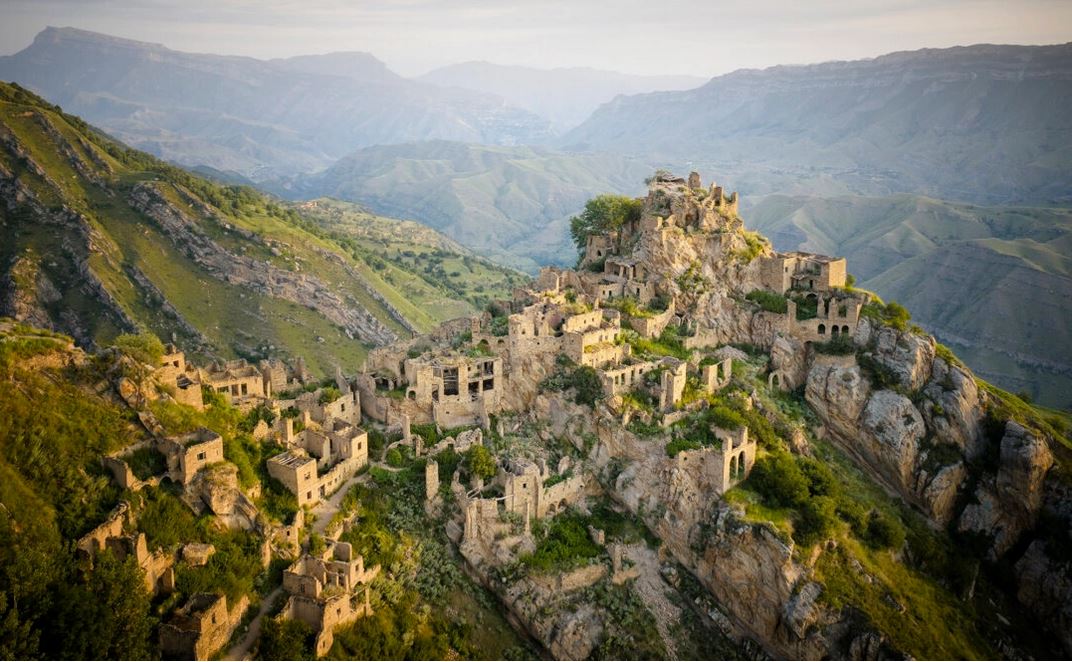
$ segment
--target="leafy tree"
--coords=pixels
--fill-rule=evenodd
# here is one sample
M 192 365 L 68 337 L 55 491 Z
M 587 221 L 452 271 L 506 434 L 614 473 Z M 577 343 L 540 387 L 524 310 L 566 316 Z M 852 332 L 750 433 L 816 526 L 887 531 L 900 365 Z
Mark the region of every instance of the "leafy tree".
M 141 332 L 136 334 L 122 334 L 116 337 L 114 344 L 118 349 L 131 358 L 142 363 L 155 367 L 159 365 L 165 350 L 163 343 L 154 335 L 148 332 Z
M 469 468 L 474 474 L 485 479 L 490 479 L 497 473 L 497 465 L 495 460 L 487 448 L 481 445 L 474 445 L 466 452 L 466 457 Z
M 258 659 L 271 660 L 295 660 L 312 659 L 312 644 L 314 633 L 308 625 L 300 620 L 279 618 L 269 618 L 264 621 L 257 655 Z
M 149 659 L 153 653 L 149 638 L 154 624 L 149 614 L 150 606 L 149 594 L 144 590 L 144 574 L 132 556 L 120 561 L 108 550 L 97 555 L 92 569 L 85 572 L 82 581 L 75 581 L 61 586 L 55 623 L 56 636 L 49 641 L 57 649 L 46 652 L 62 659 Z
M 596 401 L 603 397 L 603 390 L 602 383 L 596 370 L 589 366 L 581 366 L 574 371 L 572 377 L 572 386 L 576 389 L 576 394 L 574 399 L 576 404 L 584 404 L 590 406 L 594 406 Z
M 589 235 L 615 230 L 630 222 L 639 220 L 643 205 L 641 200 L 622 195 L 604 194 L 589 200 L 581 214 L 570 219 L 570 228 L 571 236 L 579 250 L 584 250 Z
M 789 454 L 785 452 L 775 452 L 756 461 L 749 479 L 751 485 L 770 505 L 778 507 L 795 507 L 807 501 L 809 496 L 809 482 L 807 477 Z

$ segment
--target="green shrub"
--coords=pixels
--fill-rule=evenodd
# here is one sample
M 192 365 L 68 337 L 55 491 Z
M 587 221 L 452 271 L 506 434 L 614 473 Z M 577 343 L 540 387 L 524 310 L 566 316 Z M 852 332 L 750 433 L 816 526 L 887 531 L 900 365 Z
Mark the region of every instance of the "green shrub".
M 593 542 L 588 533 L 585 520 L 578 514 L 570 512 L 554 518 L 549 524 L 542 522 L 533 530 L 538 540 L 535 551 L 520 558 L 522 563 L 540 572 L 545 572 L 566 570 L 582 565 L 591 559 L 601 555 L 603 549 Z
M 748 480 L 749 485 L 772 507 L 795 507 L 805 502 L 809 496 L 809 480 L 788 452 L 774 452 L 761 458 L 756 461 Z
M 680 439 L 675 439 L 666 444 L 665 449 L 666 452 L 669 457 L 675 457 L 680 451 L 695 450 L 703 447 L 702 443 L 686 438 L 678 438 Z
M 758 303 L 762 310 L 775 313 L 784 314 L 787 312 L 787 297 L 770 291 L 757 289 L 751 291 L 746 295 L 746 299 Z
M 389 450 L 386 455 L 385 460 L 388 465 L 394 467 L 402 467 L 404 464 L 404 459 L 401 452 L 397 446 Z
M 314 631 L 305 623 L 299 620 L 280 617 L 265 618 L 263 625 L 256 658 L 264 660 L 300 660 L 313 659 Z
M 906 534 L 904 527 L 897 521 L 879 511 L 874 511 L 871 515 L 867 528 L 866 542 L 875 549 L 899 549 L 904 545 Z
M 116 337 L 114 344 L 119 350 L 131 358 L 141 363 L 149 365 L 155 368 L 159 366 L 165 350 L 163 343 L 153 334 L 145 332 L 134 334 L 122 334 Z
M 798 506 L 798 514 L 794 521 L 793 537 L 801 545 L 808 546 L 828 537 L 836 530 L 838 519 L 836 512 L 836 504 L 833 498 L 823 496 L 808 498 Z
M 473 445 L 466 453 L 466 459 L 467 465 L 472 473 L 485 479 L 489 479 L 495 476 L 497 472 L 497 462 L 490 452 L 485 446 L 479 445 Z

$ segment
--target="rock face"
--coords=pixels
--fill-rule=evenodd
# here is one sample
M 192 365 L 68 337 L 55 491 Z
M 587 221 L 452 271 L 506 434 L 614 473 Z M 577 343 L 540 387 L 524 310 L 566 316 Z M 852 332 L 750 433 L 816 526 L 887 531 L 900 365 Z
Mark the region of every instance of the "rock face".
M 874 345 L 873 355 L 876 360 L 895 374 L 901 386 L 910 391 L 914 391 L 922 387 L 930 378 L 932 365 L 935 355 L 935 342 L 932 336 L 923 336 L 907 331 L 899 331 L 893 327 L 883 326 L 874 331 L 872 338 Z
M 872 465 L 885 469 L 884 474 L 894 485 L 910 485 L 912 472 L 919 449 L 919 443 L 925 433 L 925 426 L 921 415 L 908 398 L 893 391 L 883 390 L 874 393 L 867 404 L 860 420 L 862 424 L 861 433 L 857 439 L 862 452 Z
M 934 360 L 931 378 L 922 391 L 931 404 L 923 407 L 922 412 L 930 429 L 934 431 L 936 442 L 950 444 L 956 447 L 970 460 L 977 460 L 984 447 L 980 426 L 984 412 L 977 385 L 972 375 L 963 368 L 940 358 Z
M 230 528 L 253 529 L 257 526 L 257 509 L 239 488 L 237 467 L 229 462 L 215 466 L 211 466 L 199 472 L 187 486 L 183 497 L 194 510 L 200 512 L 206 507 Z
M 975 493 L 976 503 L 969 504 L 961 514 L 959 530 L 985 534 L 993 541 L 989 551 L 990 559 L 995 560 L 1004 555 L 1020 538 L 1021 534 L 1035 525 L 1042 503 L 1045 476 L 1054 463 L 1053 456 L 1045 441 L 1014 421 L 1008 421 L 1000 447 L 1000 463 L 996 477 L 982 481 Z
M 1041 540 L 1035 540 L 1015 566 L 1015 570 L 1018 586 L 1017 598 L 1037 615 L 1044 620 L 1059 637 L 1066 651 L 1072 651 L 1072 562 L 1066 560 L 1062 562 L 1052 559 L 1047 553 L 1047 544 Z

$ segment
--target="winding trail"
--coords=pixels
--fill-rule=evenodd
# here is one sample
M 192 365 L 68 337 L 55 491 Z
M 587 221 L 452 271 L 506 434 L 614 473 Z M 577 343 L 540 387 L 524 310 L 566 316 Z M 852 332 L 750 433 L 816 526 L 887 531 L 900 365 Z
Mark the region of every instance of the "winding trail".
M 259 639 L 262 620 L 282 592 L 282 586 L 278 586 L 262 600 L 259 611 L 250 623 L 247 631 L 240 641 L 229 649 L 223 659 L 228 660 L 246 660 L 254 643 Z

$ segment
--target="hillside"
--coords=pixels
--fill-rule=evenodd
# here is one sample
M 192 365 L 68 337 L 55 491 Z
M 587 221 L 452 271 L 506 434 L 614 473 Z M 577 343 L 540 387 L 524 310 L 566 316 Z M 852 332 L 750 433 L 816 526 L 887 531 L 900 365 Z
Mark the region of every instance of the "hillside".
M 1072 44 L 1056 46 L 976 46 L 895 53 L 867 60 L 739 71 L 721 76 L 694 90 L 619 97 L 599 108 L 586 122 L 563 137 L 560 143 L 572 149 L 610 150 L 662 163 L 692 163 L 691 167 L 717 173 L 719 179 L 750 196 L 776 192 L 822 195 L 852 193 L 879 195 L 901 192 L 986 204 L 1063 204 L 1072 190 L 1072 117 L 1065 111 L 1072 103 Z
M 634 94 L 665 90 L 683 90 L 698 87 L 708 80 L 693 76 L 644 76 L 580 67 L 548 69 L 501 65 L 488 62 L 465 62 L 439 68 L 420 76 L 418 80 L 446 87 L 456 87 L 500 96 L 513 106 L 528 110 L 550 121 L 557 130 L 566 131 L 580 124 L 600 105 L 622 94 Z
M 977 378 L 952 352 L 910 321 L 909 311 L 851 287 L 829 257 L 779 254 L 738 215 L 737 198 L 691 178 L 656 175 L 645 198 L 601 197 L 590 204 L 581 268 L 546 270 L 511 293 L 509 305 L 374 349 L 359 369 L 322 381 L 280 365 L 285 390 L 215 388 L 234 378 L 170 353 L 150 334 L 125 335 L 103 350 L 87 354 L 65 336 L 0 318 L 0 590 L 0 653 L 10 658 L 389 659 L 906 659 L 1058 659 L 1072 649 L 1065 618 L 1072 593 L 1069 415 L 1042 410 Z M 394 227 L 341 202 L 316 199 L 305 210 L 347 246 L 417 266 L 452 242 L 412 223 L 400 226 L 415 248 L 403 250 Z
M 338 222 L 328 227 L 249 188 L 218 186 L 108 139 L 81 121 L 16 86 L 1 84 L 0 93 L 0 187 L 4 204 L 0 210 L 6 240 L 0 247 L 0 313 L 71 334 L 85 347 L 107 345 L 117 334 L 144 326 L 200 356 L 257 358 L 272 355 L 304 356 L 313 370 L 324 375 L 359 363 L 367 347 L 430 328 L 442 320 L 469 312 L 508 292 L 520 276 L 491 266 L 429 230 L 421 232 L 337 203 Z M 364 235 L 384 239 L 394 228 L 393 254 L 377 250 Z M 423 263 L 401 254 L 411 250 L 425 254 L 434 246 L 433 255 Z M 463 272 L 452 265 L 466 260 L 474 267 Z M 459 275 L 440 278 L 444 264 Z
M 906 304 L 924 327 L 955 349 L 981 375 L 1011 391 L 1026 391 L 1046 405 L 1068 409 L 1072 404 L 1072 330 L 1065 324 L 1054 324 L 1072 304 L 1072 210 L 1031 207 L 981 207 L 907 195 L 888 197 L 847 196 L 828 198 L 771 195 L 761 199 L 747 211 L 756 228 L 768 236 L 779 250 L 802 250 L 846 256 L 859 285 Z
M 395 217 L 416 219 L 482 255 L 512 267 L 534 272 L 538 264 L 571 264 L 576 257 L 568 238 L 568 217 L 581 209 L 588 198 L 600 191 L 637 192 L 651 169 L 640 162 L 608 154 L 571 154 L 535 147 L 499 147 L 439 141 L 369 147 L 349 155 L 322 172 L 285 181 L 266 184 L 270 190 L 289 197 L 310 198 L 325 196 L 360 202 L 376 212 Z
M 254 177 L 317 169 L 361 146 L 435 138 L 509 144 L 542 140 L 550 136 L 547 122 L 527 112 L 506 106 L 500 98 L 457 89 L 445 89 L 401 78 L 367 53 L 346 53 L 266 61 L 249 58 L 183 53 L 162 46 L 68 28 L 49 28 L 38 34 L 31 46 L 12 56 L 0 57 L 0 79 L 18 82 L 133 146 L 182 165 L 205 165 Z

